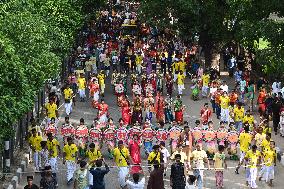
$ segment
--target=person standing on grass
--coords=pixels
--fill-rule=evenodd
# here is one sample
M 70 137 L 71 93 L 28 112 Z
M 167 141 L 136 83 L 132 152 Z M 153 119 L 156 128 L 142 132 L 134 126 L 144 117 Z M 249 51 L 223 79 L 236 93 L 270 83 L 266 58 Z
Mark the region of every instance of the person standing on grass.
M 224 152 L 225 148 L 223 145 L 219 145 L 218 147 L 218 151 L 219 152 L 215 153 L 213 160 L 214 160 L 214 167 L 216 171 L 215 172 L 216 185 L 217 189 L 222 189 L 224 186 L 223 179 L 224 181 L 223 173 L 223 169 L 226 168 L 227 168 L 226 157 L 226 156 Z

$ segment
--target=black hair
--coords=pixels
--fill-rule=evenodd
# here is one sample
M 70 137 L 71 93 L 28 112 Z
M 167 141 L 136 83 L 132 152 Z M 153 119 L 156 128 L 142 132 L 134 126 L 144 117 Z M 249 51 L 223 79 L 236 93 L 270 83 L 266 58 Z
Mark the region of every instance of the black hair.
M 219 145 L 218 148 L 219 151 L 222 151 L 226 148 L 222 145 Z
M 165 147 L 165 143 L 166 142 L 162 141 L 160 143 L 161 146 Z
M 252 149 L 255 150 L 257 149 L 257 146 L 256 145 L 252 145 Z
M 247 132 L 249 132 L 249 126 L 245 125 L 244 127 L 244 131 Z
M 40 144 L 43 149 L 47 144 L 47 141 L 41 141 Z
M 189 129 L 189 126 L 187 124 L 185 127 L 184 125 L 184 130 L 187 129 Z
M 74 140 L 71 138 L 73 137 L 68 137 L 67 140 L 67 142 L 70 141 Z
M 92 144 L 89 144 L 89 148 L 95 148 L 95 144 L 94 143 L 90 143 Z
M 102 160 L 101 159 L 97 159 L 95 163 L 96 165 L 96 167 L 101 167 L 102 165 Z
M 195 181 L 196 179 L 196 176 L 193 175 L 189 175 L 188 177 L 188 181 L 191 186 Z
M 175 160 L 177 158 L 181 158 L 181 155 L 179 154 L 175 154 Z
M 33 180 L 33 176 L 27 176 L 27 181 L 32 180 Z
M 80 161 L 80 168 L 84 168 L 87 164 L 86 161 L 82 161 L 84 160 Z
M 52 137 L 52 132 L 51 134 L 50 132 L 46 134 L 48 138 L 49 137 Z
M 118 141 L 118 145 L 123 144 L 123 142 L 124 141 L 120 140 Z
M 134 183 L 138 183 L 139 181 L 139 174 L 138 173 L 134 173 L 133 176 Z
M 84 119 L 82 117 L 80 120 L 80 123 L 84 123 Z
M 153 150 L 158 149 L 161 147 L 158 145 L 154 145 L 153 148 Z

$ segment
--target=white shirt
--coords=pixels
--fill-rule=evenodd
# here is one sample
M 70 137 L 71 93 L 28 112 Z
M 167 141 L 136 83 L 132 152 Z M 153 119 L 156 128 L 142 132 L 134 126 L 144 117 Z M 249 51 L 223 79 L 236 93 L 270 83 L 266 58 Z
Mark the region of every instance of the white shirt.
M 169 151 L 165 148 L 164 147 L 161 151 L 161 152 L 163 155 L 164 164 L 165 163 L 167 163 L 167 159 L 171 156 L 170 155 Z
M 126 183 L 129 187 L 129 189 L 144 189 L 145 181 L 145 177 L 143 177 L 137 184 L 129 180 L 126 181 Z
M 106 58 L 106 54 L 103 53 L 99 55 L 99 58 L 100 62 L 104 62 Z
M 213 100 L 214 93 L 217 91 L 217 88 L 210 87 L 211 100 L 212 99 Z
M 223 91 L 228 93 L 228 85 L 221 85 L 220 87 Z

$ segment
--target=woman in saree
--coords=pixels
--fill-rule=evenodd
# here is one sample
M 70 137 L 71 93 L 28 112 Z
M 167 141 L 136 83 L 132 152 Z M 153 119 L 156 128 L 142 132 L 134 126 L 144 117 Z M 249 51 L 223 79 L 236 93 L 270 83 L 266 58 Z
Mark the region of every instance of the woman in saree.
M 98 117 L 100 124 L 104 124 L 106 123 L 108 118 L 107 119 L 108 115 L 108 106 L 104 101 L 104 99 L 101 99 L 101 103 L 97 106 L 98 110 Z
M 131 121 L 131 109 L 129 101 L 128 102 L 127 97 L 125 97 L 121 103 L 121 109 L 123 122 L 127 125 L 130 125 Z
M 137 173 L 141 173 L 142 172 L 141 163 L 141 158 L 140 149 L 142 144 L 137 134 L 134 134 L 133 137 L 134 138 L 130 141 L 128 146 L 130 154 L 133 164 L 130 171 L 131 174 Z

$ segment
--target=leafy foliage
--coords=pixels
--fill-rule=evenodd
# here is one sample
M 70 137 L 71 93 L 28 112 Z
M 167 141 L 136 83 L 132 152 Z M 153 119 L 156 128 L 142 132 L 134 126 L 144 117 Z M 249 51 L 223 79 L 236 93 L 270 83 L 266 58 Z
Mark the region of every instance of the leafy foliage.
M 72 46 L 77 33 L 81 28 L 84 23 L 86 15 L 90 13 L 85 11 L 81 0 L 48 0 L 44 1 L 40 0 L 14 0 L 12 1 L 0 1 L 0 8 L 0 79 L 0 142 L 13 136 L 13 131 L 11 126 L 25 113 L 31 110 L 33 105 L 35 96 L 38 91 L 44 84 L 47 79 L 55 77 L 58 74 L 62 59 L 68 55 L 69 50 Z M 84 2 L 91 1 L 95 4 L 95 0 L 84 0 Z M 97 0 L 100 3 L 105 2 L 102 0 Z M 96 6 L 92 11 L 100 7 Z

